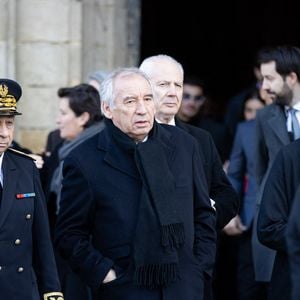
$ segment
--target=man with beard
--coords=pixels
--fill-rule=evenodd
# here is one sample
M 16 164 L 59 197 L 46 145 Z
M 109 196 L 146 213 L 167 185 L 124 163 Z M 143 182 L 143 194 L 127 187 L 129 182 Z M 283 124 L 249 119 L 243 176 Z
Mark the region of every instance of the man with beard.
M 259 208 L 261 201 L 264 209 L 276 209 L 271 203 L 267 203 L 270 197 L 262 197 L 265 183 L 277 152 L 283 147 L 298 137 L 300 113 L 297 109 L 300 109 L 300 49 L 290 46 L 282 46 L 271 49 L 267 49 L 260 54 L 260 68 L 263 78 L 262 88 L 266 90 L 274 99 L 274 103 L 264 108 L 258 112 L 256 120 L 256 128 L 255 163 L 256 175 L 259 188 L 257 201 Z M 280 295 L 275 287 L 281 287 L 279 283 L 281 279 L 279 274 L 273 270 L 273 265 L 276 253 L 276 247 L 271 247 L 271 243 L 265 243 L 264 238 L 260 237 L 260 241 L 264 242 L 269 248 L 265 247 L 259 243 L 255 234 L 257 230 L 253 230 L 254 234 L 253 239 L 253 249 L 256 280 L 264 282 L 270 282 L 270 288 L 268 292 L 270 299 L 277 299 Z M 264 216 L 260 216 L 260 224 L 264 224 L 266 212 Z M 258 227 L 258 232 L 262 229 Z

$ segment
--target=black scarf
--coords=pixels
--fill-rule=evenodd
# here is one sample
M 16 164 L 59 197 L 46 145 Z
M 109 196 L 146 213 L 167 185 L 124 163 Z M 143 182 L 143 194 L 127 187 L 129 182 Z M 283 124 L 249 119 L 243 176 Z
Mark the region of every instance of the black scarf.
M 151 287 L 156 287 L 165 286 L 179 279 L 179 274 L 177 250 L 184 244 L 184 226 L 179 217 L 176 200 L 175 181 L 169 167 L 165 152 L 162 144 L 158 138 L 159 125 L 155 123 L 150 133 L 146 142 L 136 144 L 133 140 L 116 127 L 115 127 L 111 121 L 107 121 L 107 127 L 114 139 L 121 148 L 134 154 L 135 163 L 142 179 L 142 184 L 136 229 L 136 234 L 134 240 L 134 261 L 135 269 L 134 280 L 136 284 Z

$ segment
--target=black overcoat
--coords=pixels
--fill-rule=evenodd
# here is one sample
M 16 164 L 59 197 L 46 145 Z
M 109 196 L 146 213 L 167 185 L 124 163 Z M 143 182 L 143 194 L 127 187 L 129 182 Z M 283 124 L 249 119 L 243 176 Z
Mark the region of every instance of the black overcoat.
M 290 299 L 291 282 L 290 279 L 290 272 L 286 239 L 287 222 L 290 214 L 296 191 L 300 183 L 300 139 L 282 148 L 276 156 L 265 185 L 260 210 L 258 217 L 258 228 L 257 226 L 259 240 L 268 247 L 277 251 L 271 280 L 271 299 Z
M 176 119 L 176 126 L 184 130 L 194 137 L 197 141 L 199 146 L 200 154 L 204 169 L 209 191 L 210 198 L 215 201 L 215 205 L 217 213 L 217 229 L 221 230 L 230 220 L 238 214 L 239 204 L 238 196 L 235 190 L 229 181 L 223 169 L 222 163 L 215 145 L 210 133 L 202 129 L 182 122 Z
M 181 217 L 184 223 L 186 237 L 184 246 L 179 252 L 180 281 L 163 289 L 155 289 L 139 288 L 133 285 L 131 264 L 132 260 L 132 247 L 134 239 L 141 185 L 141 179 L 137 171 L 132 155 L 119 148 L 107 129 L 84 143 L 73 151 L 66 159 L 64 163 L 64 177 L 61 199 L 61 207 L 56 230 L 56 243 L 60 251 L 69 262 L 74 271 L 78 273 L 84 281 L 97 291 L 99 299 L 119 300 L 161 299 L 162 295 L 167 300 L 196 300 L 202 299 L 203 289 L 202 282 L 204 273 L 210 271 L 214 262 L 215 250 L 215 213 L 210 204 L 204 173 L 200 159 L 198 146 L 196 140 L 188 134 L 174 126 L 162 125 L 157 125 L 157 138 L 162 144 L 176 184 L 176 192 L 180 205 Z M 117 267 L 122 270 L 120 276 L 112 282 L 107 284 L 101 284 L 108 271 L 113 266 Z M 157 174 L 158 180 L 164 180 L 164 174 Z

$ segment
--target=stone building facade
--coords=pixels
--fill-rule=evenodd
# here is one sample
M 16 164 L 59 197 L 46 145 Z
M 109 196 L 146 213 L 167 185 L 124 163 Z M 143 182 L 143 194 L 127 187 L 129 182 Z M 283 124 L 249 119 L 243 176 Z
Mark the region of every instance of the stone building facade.
M 16 140 L 22 145 L 36 152 L 41 152 L 44 146 L 48 132 L 56 127 L 56 120 L 58 99 L 56 93 L 58 88 L 64 86 L 71 86 L 85 81 L 89 73 L 98 70 L 105 70 L 109 71 L 119 66 L 137 66 L 139 62 L 140 16 L 140 0 L 0 0 L 0 78 L 6 77 L 17 80 L 23 88 L 23 94 L 17 109 L 22 112 L 22 116 L 17 117 Z

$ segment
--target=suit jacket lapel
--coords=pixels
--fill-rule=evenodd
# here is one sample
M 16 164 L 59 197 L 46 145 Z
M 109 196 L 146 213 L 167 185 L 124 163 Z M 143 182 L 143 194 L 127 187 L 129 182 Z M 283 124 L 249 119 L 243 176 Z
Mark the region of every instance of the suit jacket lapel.
M 174 158 L 174 157 L 176 146 L 173 141 L 171 132 L 165 129 L 172 125 L 156 124 L 156 137 L 161 143 L 163 147 L 166 154 L 166 157 L 170 165 Z
M 18 182 L 19 172 L 15 164 L 7 151 L 4 155 L 3 160 L 3 193 L 0 211 L 0 229 L 3 224 L 10 210 L 14 200 L 15 200 L 15 196 L 17 183 Z
M 274 132 L 279 138 L 282 141 L 284 145 L 290 143 L 290 139 L 287 131 L 286 124 L 286 120 L 285 115 L 283 109 L 278 105 L 274 105 L 273 108 L 272 115 L 268 121 L 269 125 L 270 125 Z
M 106 152 L 105 156 L 104 157 L 104 161 L 110 165 L 114 168 L 126 174 L 135 178 L 139 178 L 137 171 L 134 160 L 130 156 L 130 154 L 124 152 L 114 141 L 110 135 L 107 129 L 104 129 L 102 133 L 99 136 L 98 149 L 99 149 Z

